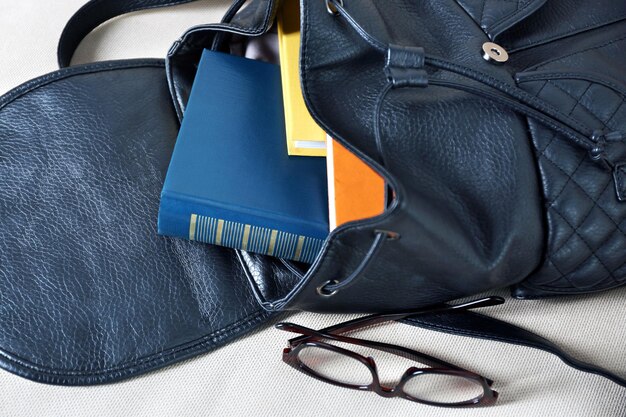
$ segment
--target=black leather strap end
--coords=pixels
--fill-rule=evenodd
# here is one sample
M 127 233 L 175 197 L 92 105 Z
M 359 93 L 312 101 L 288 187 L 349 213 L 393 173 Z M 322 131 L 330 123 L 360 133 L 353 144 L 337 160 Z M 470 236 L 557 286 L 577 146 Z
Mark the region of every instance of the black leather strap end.
M 424 87 L 428 86 L 428 75 L 424 68 L 425 58 L 425 53 L 423 48 L 419 47 L 409 47 L 394 45 L 389 45 L 386 61 L 385 70 L 388 80 L 392 83 L 394 87 L 402 87 L 409 86 Z
M 619 201 L 626 202 L 626 164 L 620 164 L 615 167 L 613 172 L 616 192 Z
M 626 378 L 594 365 L 578 360 L 562 350 L 554 343 L 534 333 L 498 319 L 467 311 L 444 314 L 414 316 L 401 321 L 407 324 L 447 333 L 496 341 L 525 346 L 545 351 L 555 355 L 568 365 L 578 370 L 602 376 L 619 385 L 626 387 Z

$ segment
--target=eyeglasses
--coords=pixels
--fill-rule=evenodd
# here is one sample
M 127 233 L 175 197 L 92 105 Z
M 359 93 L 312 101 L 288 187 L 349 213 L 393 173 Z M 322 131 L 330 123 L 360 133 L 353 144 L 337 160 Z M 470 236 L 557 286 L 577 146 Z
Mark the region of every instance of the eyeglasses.
M 419 314 L 434 314 L 473 309 L 501 304 L 505 300 L 500 297 L 489 297 L 456 305 L 443 304 L 412 312 L 396 314 L 377 314 L 359 318 L 319 330 L 315 330 L 292 323 L 280 323 L 275 326 L 278 329 L 302 335 L 288 341 L 289 345 L 283 352 L 283 361 L 298 370 L 319 380 L 341 387 L 366 391 L 372 391 L 383 397 L 399 397 L 427 405 L 451 407 L 483 406 L 494 404 L 499 394 L 491 388 L 493 381 L 477 374 L 429 355 L 396 345 L 345 336 L 340 334 L 394 320 L 399 320 Z M 392 354 L 424 364 L 429 368 L 410 367 L 402 376 L 398 384 L 392 387 L 382 386 L 374 359 L 325 341 L 365 347 Z

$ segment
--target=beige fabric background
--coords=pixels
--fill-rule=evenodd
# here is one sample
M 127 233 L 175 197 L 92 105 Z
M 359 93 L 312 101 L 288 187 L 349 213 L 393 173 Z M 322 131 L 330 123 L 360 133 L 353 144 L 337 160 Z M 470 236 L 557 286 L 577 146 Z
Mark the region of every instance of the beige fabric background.
M 488 409 L 460 410 L 427 407 L 396 399 L 384 399 L 372 394 L 336 388 L 316 381 L 287 367 L 279 359 L 288 335 L 270 327 L 216 351 L 178 365 L 124 382 L 99 387 L 57 387 L 37 384 L 0 370 L 0 417 L 25 416 L 240 416 L 407 416 L 567 416 L 626 416 L 626 390 L 598 377 L 572 370 L 550 354 L 526 348 L 435 333 L 393 323 L 368 332 L 367 337 L 405 345 L 459 364 L 496 380 L 495 388 L 502 393 L 498 405 Z M 554 340 L 578 357 L 626 374 L 626 288 L 593 296 L 546 301 L 524 301 L 508 300 L 506 305 L 490 309 L 490 314 L 533 330 Z M 85 0 L 44 1 L 40 0 L 0 0 L 0 94 L 31 78 L 55 70 L 57 41 L 65 22 Z M 168 9 L 141 12 L 117 19 L 100 27 L 80 46 L 75 62 L 132 57 L 163 57 L 171 43 L 187 28 L 195 24 L 217 21 L 230 1 L 226 0 L 212 0 Z M 298 313 L 289 320 L 313 327 L 321 327 L 343 320 L 347 317 Z

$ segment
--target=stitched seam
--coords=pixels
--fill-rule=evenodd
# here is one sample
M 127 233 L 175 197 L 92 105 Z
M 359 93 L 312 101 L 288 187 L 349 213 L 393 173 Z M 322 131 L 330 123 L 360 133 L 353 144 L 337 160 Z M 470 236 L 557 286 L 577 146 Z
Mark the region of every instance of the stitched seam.
M 538 157 L 539 161 L 543 157 L 547 158 L 545 154 L 558 135 L 558 133 L 554 131 L 553 135 L 548 144 L 543 150 Z M 554 199 L 552 199 L 551 206 L 556 203 L 556 201 L 561 195 L 565 189 L 572 177 L 568 175 L 561 169 L 568 177 L 568 179 L 562 188 Z M 585 158 L 583 157 L 580 162 L 576 168 L 571 175 L 573 176 L 584 162 Z M 578 105 L 578 100 L 568 113 L 568 117 L 571 116 L 574 111 Z M 543 89 L 548 83 L 547 79 L 543 86 L 537 94 L 540 94 Z
M 540 159 L 544 154 L 553 142 L 558 134 L 558 132 L 556 131 L 552 131 L 552 135 L 551 139 L 547 142 L 547 145 L 540 152 L 537 146 L 534 146 L 538 153 L 537 158 L 538 159 Z M 540 89 L 537 94 L 537 96 L 542 92 L 546 85 L 548 85 L 547 81 L 545 81 L 543 85 Z M 569 114 L 570 116 L 572 111 L 573 113 L 573 108 Z
M 556 196 L 552 198 L 550 204 L 548 205 L 548 209 L 554 206 L 565 190 L 570 183 L 573 182 L 573 175 L 575 175 L 578 170 L 586 160 L 586 156 L 583 156 L 575 169 L 571 175 L 567 174 L 564 170 L 553 161 L 544 154 L 542 157 L 546 159 L 554 166 L 562 172 L 567 178 L 566 182 Z M 589 197 L 587 192 L 583 190 L 584 193 Z
M 542 71 L 537 74 L 532 74 L 533 71 L 526 73 L 519 73 L 515 75 L 519 84 L 535 81 L 547 81 L 551 80 L 558 81 L 562 79 L 571 79 L 582 80 L 595 83 L 601 85 L 603 85 L 614 90 L 618 94 L 626 98 L 626 89 L 622 86 L 617 84 L 606 78 L 587 73 L 577 72 L 554 72 Z
M 549 80 L 546 80 L 537 94 L 538 96 L 548 82 L 556 87 L 575 100 L 576 100 L 576 103 L 568 115 L 571 115 L 578 105 L 579 105 L 589 112 L 607 128 L 610 121 L 611 121 L 626 102 L 625 98 L 618 105 L 616 110 L 612 113 L 607 122 L 605 122 L 596 115 L 592 113 L 590 109 L 581 104 L 580 101 L 594 84 L 590 82 L 588 86 L 582 94 L 580 98 L 577 98 Z M 556 202 L 571 179 L 577 187 L 590 197 L 582 186 L 572 178 L 586 159 L 582 157 L 581 161 L 571 174 L 569 174 L 559 166 L 555 162 L 548 158 L 553 165 L 557 167 L 560 171 L 568 177 L 568 180 L 556 197 L 555 196 L 552 200 L 551 206 Z M 545 153 L 553 141 L 557 133 L 555 133 L 549 143 L 540 153 L 539 158 L 546 155 Z M 612 221 L 619 228 L 617 222 L 600 206 L 598 206 Z
M 524 7 L 523 5 L 520 9 L 520 0 L 517 1 L 517 6 L 515 11 L 510 13 L 502 18 L 498 21 L 498 24 L 500 24 L 504 21 L 513 19 L 515 17 L 519 14 L 525 11 L 525 9 L 529 7 L 532 3 L 532 1 L 529 1 Z
M 558 135 L 558 132 L 553 132 L 551 139 L 548 142 L 548 143 L 543 149 L 537 156 L 537 159 L 539 159 L 545 155 L 545 152 L 547 152 L 547 150 L 552 144 Z
M 535 93 L 535 97 L 540 98 L 541 98 L 540 96 L 543 91 L 548 84 L 548 82 L 546 79 L 543 84 L 536 94 Z
M 576 294 L 582 291 L 586 293 L 604 291 L 604 290 L 618 287 L 624 284 L 624 279 L 626 276 L 617 280 L 612 280 L 608 283 L 604 285 L 595 284 L 591 287 L 579 287 L 573 284 L 571 280 L 565 275 L 562 276 L 542 284 L 533 284 L 528 280 L 521 283 L 521 285 L 534 289 L 551 291 L 556 292 Z M 562 280 L 566 281 L 571 284 L 571 288 L 552 287 L 552 284 Z M 561 273 L 551 259 L 546 260 L 551 263 L 558 270 L 556 271 Z M 532 298 L 542 298 L 549 297 L 548 295 L 542 296 L 537 295 Z M 626 261 L 615 270 L 617 271 L 625 265 L 626 265 Z M 602 282 L 608 278 L 607 276 L 598 282 Z
M 605 270 L 608 275 L 597 282 L 601 282 L 610 278 L 614 283 L 619 285 L 621 283 L 620 280 L 615 277 L 613 272 L 605 265 L 595 251 L 593 251 L 586 241 L 581 235 L 576 232 L 579 237 L 591 252 L 591 254 L 578 264 L 578 266 L 567 274 L 570 276 L 574 274 L 584 267 L 585 265 L 591 258 L 595 258 L 605 269 Z M 574 283 L 568 276 L 563 276 L 572 286 L 578 289 L 584 289 L 590 287 L 595 287 L 596 284 L 579 286 Z M 607 239 L 613 236 L 618 230 L 614 229 L 611 233 L 607 238 Z M 555 210 L 563 220 L 567 222 L 565 218 L 560 212 Z
M 615 274 L 616 273 L 623 267 L 626 265 L 626 260 L 616 268 L 615 269 L 613 273 Z M 626 277 L 626 276 L 620 279 L 620 282 L 624 282 L 623 281 Z
M 521 8 L 519 8 L 519 0 L 518 3 L 517 10 L 504 17 L 500 19 L 492 26 L 491 30 L 494 30 L 494 28 L 499 29 L 499 26 L 507 25 L 510 21 L 515 19 L 518 15 L 526 11 L 527 8 L 532 5 L 533 1 L 529 1 L 526 5 Z M 499 31 L 501 30 L 497 30 L 497 32 Z
M 578 288 L 577 287 L 570 279 L 557 265 L 554 259 L 550 257 L 547 258 L 548 263 L 552 265 L 556 270 L 558 274 L 560 274 L 558 277 L 551 280 L 547 282 L 542 284 L 543 285 L 550 285 L 555 283 L 556 282 L 564 280 L 569 283 L 570 287 L 574 288 Z
M 539 161 L 542 157 L 546 157 L 545 154 L 554 141 L 558 135 L 558 132 L 553 132 L 553 134 L 547 145 L 546 145 L 537 158 Z M 571 177 L 566 174 L 569 178 L 558 193 L 557 196 L 552 199 L 550 206 L 554 205 L 565 189 L 571 179 Z M 585 159 L 584 156 L 576 168 L 571 175 L 574 175 L 583 163 Z M 578 105 L 578 101 L 568 113 L 568 118 L 572 114 Z M 544 84 L 537 94 L 538 96 L 542 92 L 544 88 L 548 83 L 547 79 Z M 562 169 L 560 170 L 565 173 Z M 557 168 L 561 168 L 557 166 Z
M 139 60 L 127 60 L 90 64 L 84 66 L 62 69 L 35 79 L 18 86 L 4 95 L 0 97 L 0 110 L 28 93 L 45 86 L 54 82 L 64 80 L 76 76 L 100 72 L 137 68 L 164 67 L 163 60 L 148 59 L 148 60 L 141 59 Z
M 558 85 L 552 80 L 551 85 L 553 85 L 566 94 L 570 97 L 574 99 L 579 101 L 579 105 L 584 109 L 598 121 L 599 121 L 606 127 L 613 128 L 609 124 L 621 108 L 626 102 L 626 96 L 622 97 L 621 101 L 618 104 L 616 109 L 606 121 L 604 121 L 590 109 L 580 102 L 587 93 L 592 86 L 597 84 L 590 82 L 589 86 L 581 96 L 577 98 Z
M 553 142 L 556 138 L 559 132 L 555 131 L 554 130 L 552 138 L 550 139 L 548 143 L 540 153 L 538 157 L 538 159 L 545 155 L 545 153 L 549 147 Z M 549 82 L 549 80 L 545 80 L 543 85 L 540 89 L 535 95 L 535 97 L 541 100 L 546 101 L 543 99 L 539 96 Z M 572 108 L 571 108 L 566 117 L 570 118 L 572 114 L 578 105 L 579 103 L 577 100 L 576 102 Z
M 616 227 L 620 232 L 625 233 L 621 228 L 617 221 L 595 200 L 588 193 L 573 177 L 583 163 L 586 158 L 582 158 L 581 161 L 571 175 L 566 172 L 554 161 L 545 155 L 546 147 L 543 151 L 541 156 L 545 157 L 550 163 L 558 169 L 565 175 L 569 178 L 557 196 L 553 198 L 552 202 L 549 208 L 553 208 L 559 198 L 570 182 L 572 183 L 582 191 L 589 198 L 595 203 L 591 210 L 585 218 L 585 221 L 591 213 L 595 207 L 598 207 L 602 212 Z M 552 252 L 553 256 L 557 254 L 567 243 L 574 235 L 573 233 L 559 248 Z M 575 97 L 555 84 L 551 83 L 570 97 L 576 100 L 580 100 Z M 585 96 L 593 84 L 591 82 L 583 94 L 582 92 L 581 99 Z M 626 101 L 622 100 L 617 109 L 611 118 L 612 119 L 613 117 Z M 584 107 L 587 111 L 592 112 L 578 101 L 577 103 L 572 111 L 580 104 L 583 109 Z M 607 124 L 594 114 L 593 116 L 604 125 Z M 609 182 L 600 195 L 604 194 L 611 182 L 610 180 Z M 573 231 L 577 234 L 582 238 L 578 233 L 576 227 Z M 555 209 L 559 215 L 564 216 L 559 211 Z M 601 264 L 602 262 L 598 256 L 596 256 Z M 584 243 L 589 246 L 587 242 L 583 239 Z M 607 270 L 610 272 L 608 268 L 603 264 Z M 556 264 L 552 264 L 556 267 Z M 588 259 L 588 257 L 583 263 Z M 612 278 L 614 276 L 611 274 Z
M 557 270 L 562 276 L 546 283 L 541 284 L 547 286 L 558 281 L 562 278 L 566 279 L 572 286 L 578 289 L 583 289 L 586 287 L 580 287 L 574 284 L 571 279 L 560 270 L 552 257 L 557 255 L 560 250 L 566 245 L 573 236 L 577 235 L 583 242 L 591 252 L 589 256 L 580 262 L 578 267 L 567 274 L 570 275 L 579 270 L 590 258 L 594 256 L 607 272 L 608 276 L 603 279 L 611 278 L 616 284 L 621 284 L 621 279 L 616 276 L 616 272 L 626 264 L 626 261 L 612 271 L 606 266 L 596 252 L 605 246 L 602 245 L 594 251 L 584 237 L 577 232 L 578 228 L 573 226 L 560 211 L 553 207 L 551 207 L 568 225 L 573 231 L 572 233 L 557 250 L 551 252 L 548 258 L 548 260 Z M 594 200 L 577 182 L 570 177 L 572 183 L 578 187 L 594 203 L 590 210 L 580 224 L 582 225 L 597 206 L 605 215 L 617 227 L 608 235 L 607 240 L 617 231 L 626 234 L 620 225 L 625 222 L 623 220 L 619 223 Z M 546 157 L 547 160 L 567 176 L 567 173 L 560 168 L 554 161 Z M 610 179 L 600 194 L 601 197 L 606 192 L 612 182 Z M 566 291 L 564 288 L 558 291 Z M 551 290 L 557 290 L 555 287 Z
M 522 90 L 522 91 L 530 96 L 529 100 L 530 102 L 530 98 L 536 99 L 535 105 L 539 107 L 538 111 L 545 111 L 542 107 L 550 110 L 561 118 L 569 122 L 573 126 L 577 128 L 581 132 L 592 130 L 576 119 L 570 117 L 565 115 L 561 110 L 547 101 Z M 481 73 L 482 77 L 483 76 L 492 83 L 497 86 L 502 86 L 501 88 L 506 92 L 512 89 L 519 89 L 519 87 L 512 87 L 509 85 L 504 83 L 490 75 L 485 73 Z
M 577 229 L 570 224 L 560 211 L 555 208 L 554 206 L 570 182 L 579 188 L 594 204 L 581 223 L 581 226 L 592 213 L 594 208 L 597 207 L 602 211 L 617 228 L 609 236 L 613 235 L 615 231 L 624 232 L 614 218 L 601 207 L 596 200 L 592 198 L 589 194 L 573 177 L 585 160 L 584 156 L 571 175 L 565 171 L 554 161 L 544 154 L 547 150 L 554 140 L 557 135 L 555 132 L 548 144 L 540 153 L 539 158 L 543 157 L 564 174 L 568 179 L 557 195 L 552 200 L 548 208 L 553 210 L 569 225 L 573 232 L 564 242 L 559 248 L 551 252 L 548 256 L 548 262 L 552 264 L 561 276 L 550 282 L 542 285 L 547 285 L 563 279 L 570 283 L 573 287 L 577 287 L 568 276 L 561 271 L 553 258 L 569 241 L 573 236 L 578 235 L 591 252 L 591 255 L 581 262 L 577 268 L 568 274 L 574 273 L 584 265 L 593 255 L 605 269 L 611 278 L 617 282 L 614 272 L 616 272 L 621 266 L 612 271 L 607 267 L 596 253 L 591 248 L 588 242 L 580 234 Z M 588 111 L 591 111 L 580 103 L 580 99 L 585 96 L 593 84 L 590 82 L 588 86 L 579 99 L 570 94 L 552 82 L 549 83 L 555 86 L 577 102 L 570 112 L 570 116 L 579 104 Z M 615 116 L 625 101 L 623 99 L 610 119 Z M 601 192 L 600 197 L 604 194 L 611 183 L 610 180 Z M 550 80 L 546 80 L 536 96 L 538 96 Z M 593 114 L 604 126 L 606 124 L 600 118 Z
M 612 272 L 603 262 L 596 253 L 596 251 L 602 248 L 602 244 L 598 249 L 594 250 L 586 239 L 578 231 L 578 227 L 574 227 L 559 210 L 552 206 L 552 210 L 560 216 L 574 231 L 574 232 L 581 240 L 589 250 L 592 254 L 579 263 L 578 267 L 569 273 L 570 275 L 579 270 L 591 257 L 595 257 L 598 261 L 605 269 L 608 274 L 614 279 Z M 597 203 L 594 204 L 589 212 L 585 218 L 586 219 L 581 222 L 581 226 L 593 211 L 594 208 L 597 207 Z M 614 229 L 609 236 L 610 237 L 620 229 Z M 609 182 L 605 188 L 602 194 L 606 191 L 611 182 Z M 553 256 L 557 255 L 553 252 Z M 572 235 L 567 240 L 571 239 Z
M 577 185 L 586 196 L 590 200 L 594 203 L 581 221 L 579 227 L 574 227 L 570 225 L 575 232 L 587 219 L 592 213 L 594 208 L 598 207 L 597 201 L 592 198 L 586 190 L 585 190 L 578 184 L 559 166 L 556 163 L 556 162 L 544 155 L 544 159 L 551 163 L 555 167 L 561 171 L 564 175 L 568 176 L 569 180 L 568 181 Z M 573 235 L 570 235 L 559 248 L 550 253 L 555 255 L 561 250 Z M 600 194 L 600 196 L 604 194 L 612 182 L 610 179 Z M 562 215 L 552 203 L 549 208 L 555 210 L 558 214 Z M 572 176 L 576 173 L 574 172 Z
M 527 287 L 544 291 L 557 292 L 567 295 L 568 294 L 586 294 L 599 292 L 620 287 L 624 285 L 624 277 L 617 280 L 611 280 L 605 284 L 601 285 L 596 284 L 592 287 L 577 287 L 572 284 L 572 288 L 567 288 L 553 287 L 547 284 L 537 285 L 530 284 L 527 282 L 522 283 Z M 533 298 L 550 298 L 549 294 L 542 296 L 533 296 Z M 557 281 L 557 280 L 551 281 L 551 283 Z M 603 280 L 598 281 L 602 282 Z
M 626 14 L 625 14 L 605 22 L 595 23 L 590 24 L 570 31 L 557 34 L 547 38 L 537 40 L 530 43 L 520 45 L 509 50 L 509 53 L 512 53 L 531 48 L 536 45 L 546 44 L 550 42 L 566 38 L 567 37 L 576 35 L 585 32 L 589 30 L 600 29 L 613 24 L 617 23 L 626 18 Z M 557 60 L 560 58 L 556 58 Z
M 623 223 L 623 219 L 618 225 L 618 222 L 596 201 L 592 199 L 596 205 L 597 208 L 604 213 L 607 218 L 615 225 L 617 229 L 626 235 L 626 231 L 622 230 L 621 227 L 621 223 Z M 585 192 L 584 188 L 575 180 L 573 178 L 571 182 L 584 192 Z M 611 179 L 610 179 L 607 185 L 602 192 L 601 191 L 600 197 L 604 194 L 611 184 L 613 180 Z
M 554 86 L 565 94 L 569 97 L 577 101 L 578 101 L 578 105 L 582 108 L 591 116 L 597 121 L 599 121 L 603 126 L 608 124 L 605 122 L 590 109 L 580 102 L 585 96 L 594 84 L 590 82 L 584 93 L 578 98 L 557 84 L 554 80 L 550 80 L 549 83 Z M 621 103 L 620 106 L 621 108 Z
M 552 287 L 548 285 L 534 285 L 527 280 L 520 284 L 527 288 L 560 293 L 564 295 L 571 294 L 578 294 L 582 293 L 586 294 L 599 292 L 614 288 L 620 287 L 625 283 L 621 282 L 618 284 L 613 283 L 610 285 L 600 286 L 596 286 L 592 288 L 566 288 Z M 532 295 L 532 299 L 552 298 L 550 295 Z M 558 281 L 556 280 L 551 282 Z
M 124 363 L 112 368 L 101 369 L 97 371 L 81 370 L 66 370 L 50 368 L 32 363 L 24 359 L 17 360 L 18 356 L 4 351 L 0 351 L 0 356 L 2 356 L 8 361 L 22 368 L 25 368 L 36 372 L 45 373 L 57 377 L 66 377 L 71 378 L 96 376 L 110 374 L 116 372 L 122 372 L 134 367 L 148 364 L 162 360 L 166 360 L 167 356 L 171 356 L 196 349 L 204 345 L 215 345 L 218 341 L 209 339 L 215 339 L 220 336 L 228 336 L 229 331 L 236 331 L 267 314 L 263 311 L 258 311 L 223 328 L 202 337 L 186 343 L 182 346 L 171 348 L 149 355 L 138 360 Z
M 546 66 L 551 63 L 561 61 L 573 56 L 589 51 L 603 48 L 615 43 L 625 40 L 626 36 L 625 36 L 606 42 L 602 44 L 591 47 L 560 57 L 550 60 L 541 64 L 534 68 L 542 68 Z

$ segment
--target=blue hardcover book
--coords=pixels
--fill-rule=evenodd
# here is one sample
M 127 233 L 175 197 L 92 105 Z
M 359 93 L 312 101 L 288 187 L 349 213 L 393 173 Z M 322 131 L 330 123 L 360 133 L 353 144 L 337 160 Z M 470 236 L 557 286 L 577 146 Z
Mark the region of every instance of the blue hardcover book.
M 158 223 L 159 234 L 215 244 L 309 263 L 313 262 L 329 232 L 326 163 L 323 158 L 287 156 L 282 92 L 279 66 L 222 53 L 205 50 L 202 55 L 161 195 Z

